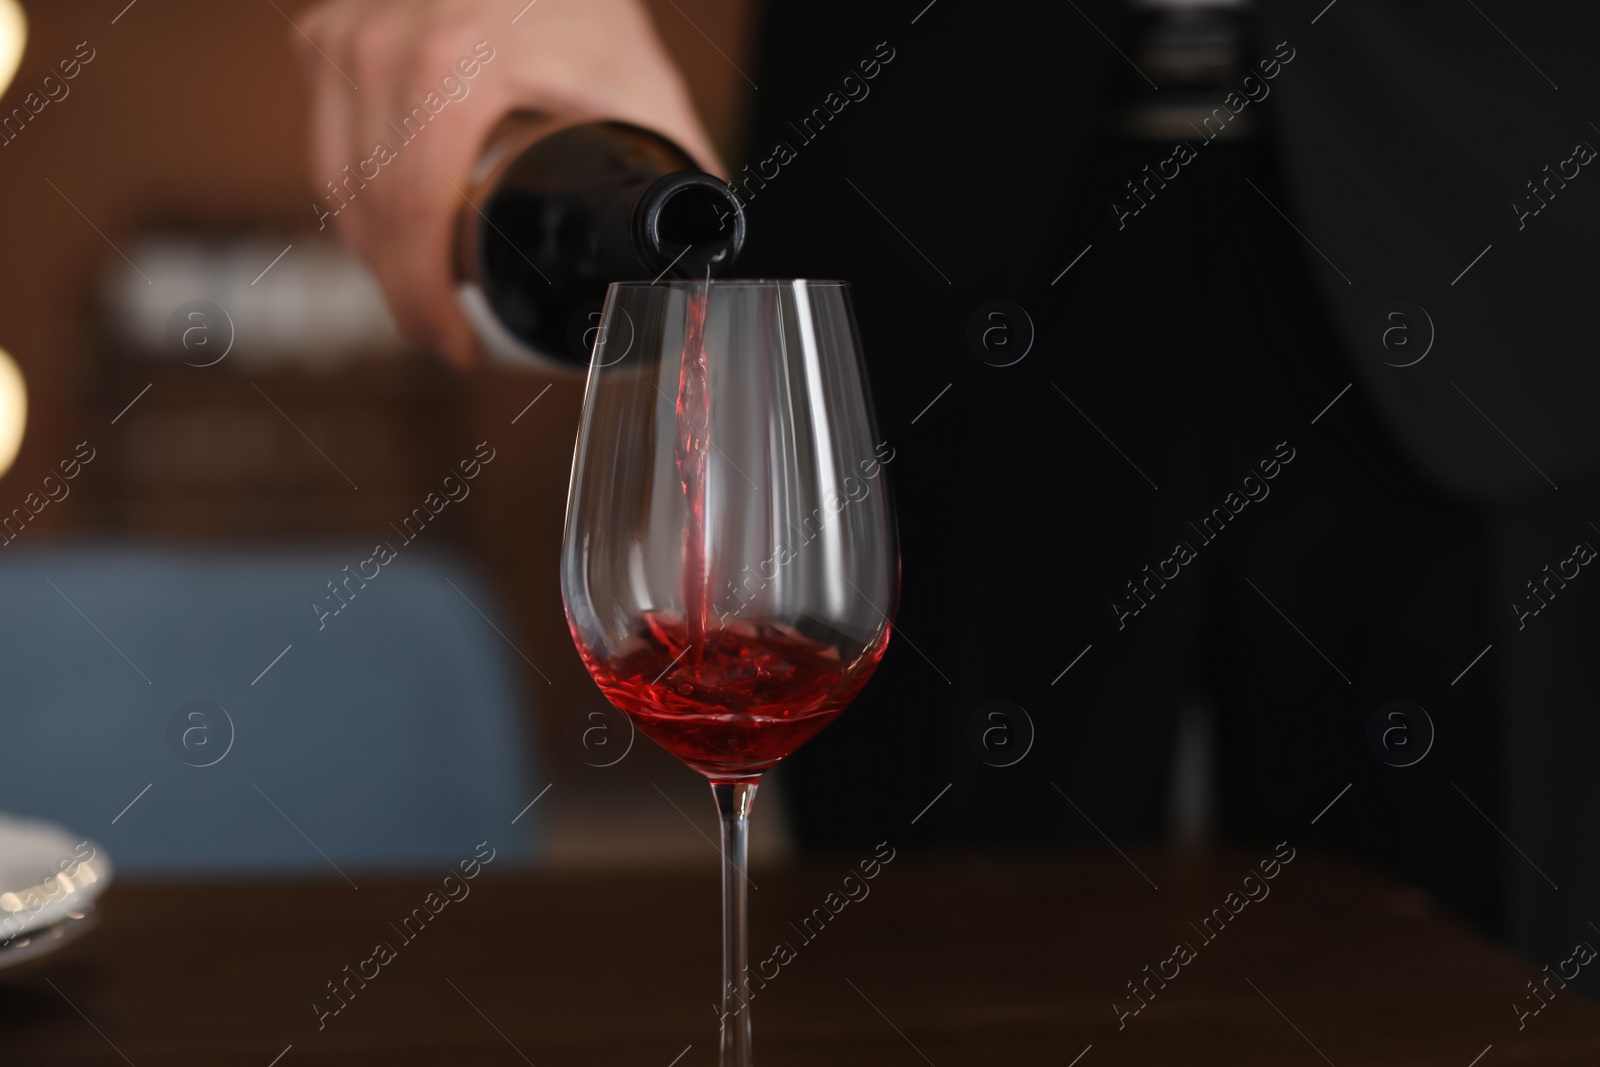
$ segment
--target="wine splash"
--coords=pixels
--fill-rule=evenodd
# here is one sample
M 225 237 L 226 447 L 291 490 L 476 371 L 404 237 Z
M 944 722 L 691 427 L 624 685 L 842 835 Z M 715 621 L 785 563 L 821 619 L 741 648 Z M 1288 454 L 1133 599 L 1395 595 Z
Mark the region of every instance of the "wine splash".
M 588 670 L 608 699 L 632 718 L 640 730 L 682 760 L 714 779 L 754 776 L 788 756 L 825 727 L 856 697 L 887 649 L 888 632 L 849 659 L 839 647 L 811 639 L 786 626 L 735 621 L 709 634 L 698 669 L 688 669 L 685 654 L 695 647 L 684 623 L 674 616 L 647 612 L 634 620 L 630 637 L 609 660 L 597 659 L 581 641 L 577 645 Z

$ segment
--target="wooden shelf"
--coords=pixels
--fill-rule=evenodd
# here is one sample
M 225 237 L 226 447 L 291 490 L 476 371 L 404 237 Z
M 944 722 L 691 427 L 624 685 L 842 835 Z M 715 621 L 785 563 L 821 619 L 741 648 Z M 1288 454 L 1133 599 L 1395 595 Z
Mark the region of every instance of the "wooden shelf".
M 461 378 L 415 354 L 370 361 L 323 373 L 238 371 L 159 363 L 113 353 L 106 357 L 98 406 L 108 422 L 147 384 L 151 387 L 113 426 L 105 448 L 102 527 L 119 533 L 183 540 L 283 537 L 373 537 L 421 504 L 464 455 L 470 455 L 470 395 Z M 459 542 L 467 538 L 453 515 L 442 515 L 439 533 Z

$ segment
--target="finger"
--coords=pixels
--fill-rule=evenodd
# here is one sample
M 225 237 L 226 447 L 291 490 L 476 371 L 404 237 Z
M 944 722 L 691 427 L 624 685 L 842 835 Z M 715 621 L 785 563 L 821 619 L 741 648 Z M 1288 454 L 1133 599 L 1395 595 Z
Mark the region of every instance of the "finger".
M 336 181 L 344 159 L 349 153 L 354 119 L 348 87 L 330 71 L 328 76 L 321 76 L 313 93 L 310 165 L 310 180 L 316 204 L 324 206 L 317 213 L 324 226 L 331 220 L 321 212 L 326 211 L 337 217 L 335 224 L 341 227 L 341 232 L 352 238 L 356 235 L 349 228 L 351 220 L 345 216 L 344 203 L 337 194 Z
M 432 243 L 418 239 L 415 248 L 399 255 L 385 255 L 373 260 L 373 268 L 398 327 L 407 339 L 455 366 L 468 367 L 476 363 L 476 342 L 455 301 L 453 284 L 448 269 L 438 270 L 426 251 Z
M 312 90 L 310 159 L 311 181 L 316 203 L 325 205 L 322 210 L 343 216 L 342 202 L 330 185 L 335 180 L 343 159 L 347 155 L 354 122 L 355 93 L 331 58 L 342 51 L 341 43 L 347 30 L 362 15 L 364 0 L 337 0 L 319 6 L 302 15 L 291 31 L 303 73 Z M 325 228 L 329 219 L 319 211 L 320 228 Z M 337 224 L 347 233 L 347 221 Z
M 320 78 L 321 68 L 330 65 L 338 52 L 344 34 L 366 10 L 366 0 L 331 0 L 288 19 L 289 23 L 288 35 L 293 53 L 299 62 L 304 76 L 315 84 Z

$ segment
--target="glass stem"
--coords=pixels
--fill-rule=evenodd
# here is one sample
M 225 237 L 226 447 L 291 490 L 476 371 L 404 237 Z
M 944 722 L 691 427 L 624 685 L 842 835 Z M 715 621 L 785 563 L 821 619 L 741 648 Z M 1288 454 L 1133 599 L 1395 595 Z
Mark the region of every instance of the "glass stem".
M 744 781 L 712 782 L 712 789 L 721 822 L 723 940 L 720 1045 L 720 1067 L 752 1067 L 752 1025 L 748 1000 L 750 993 L 746 978 L 748 960 L 747 891 L 748 817 L 757 790 L 758 779 Z

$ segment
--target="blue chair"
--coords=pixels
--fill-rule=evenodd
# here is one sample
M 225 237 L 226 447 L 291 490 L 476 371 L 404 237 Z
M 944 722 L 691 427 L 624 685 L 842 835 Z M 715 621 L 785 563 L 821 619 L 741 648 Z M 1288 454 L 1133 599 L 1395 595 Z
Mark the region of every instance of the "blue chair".
M 0 726 L 7 758 L 0 779 L 0 811 L 52 819 L 102 844 L 121 873 L 162 877 L 274 872 L 358 879 L 360 871 L 452 868 L 486 840 L 496 851 L 496 866 L 528 861 L 538 851 L 537 807 L 517 818 L 537 792 L 528 716 L 509 645 L 484 616 L 495 617 L 493 599 L 462 560 L 406 547 L 371 580 L 339 585 L 345 607 L 322 617 L 310 605 L 339 606 L 326 583 L 346 580 L 372 551 L 323 547 L 294 551 L 208 551 L 106 546 L 31 549 L 13 544 L 0 551 Z

